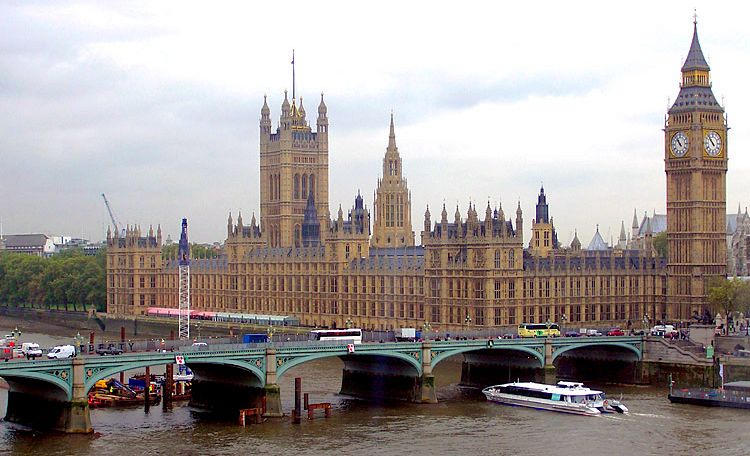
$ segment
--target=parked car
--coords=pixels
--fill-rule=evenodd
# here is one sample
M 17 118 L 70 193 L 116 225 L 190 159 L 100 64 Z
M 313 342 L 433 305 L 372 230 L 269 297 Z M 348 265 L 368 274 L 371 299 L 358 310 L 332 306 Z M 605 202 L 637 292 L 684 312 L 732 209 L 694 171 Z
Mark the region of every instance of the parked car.
M 61 345 L 53 347 L 48 353 L 47 356 L 49 359 L 53 359 L 72 358 L 76 356 L 76 348 L 72 345 Z
M 26 357 L 28 359 L 34 359 L 42 356 L 42 351 L 37 343 L 27 342 L 23 342 L 21 349 L 21 355 Z
M 102 356 L 107 355 L 119 355 L 123 353 L 123 350 L 119 348 L 114 344 L 110 344 L 106 347 L 100 345 L 95 351 L 97 354 Z
M 607 336 L 625 336 L 625 333 L 621 328 L 617 327 L 613 327 L 615 328 L 611 328 L 607 333 Z

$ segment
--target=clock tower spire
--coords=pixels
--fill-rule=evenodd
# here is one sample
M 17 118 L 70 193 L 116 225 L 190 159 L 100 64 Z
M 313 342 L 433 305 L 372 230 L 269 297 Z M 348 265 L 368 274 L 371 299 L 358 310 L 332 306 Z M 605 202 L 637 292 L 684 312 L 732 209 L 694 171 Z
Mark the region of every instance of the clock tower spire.
M 669 110 L 665 128 L 665 170 L 667 179 L 667 297 L 666 308 L 652 316 L 658 319 L 688 319 L 696 312 L 701 313 L 706 305 L 709 283 L 712 278 L 726 276 L 726 235 L 725 218 L 726 210 L 727 126 L 723 108 L 716 100 L 711 88 L 710 69 L 702 51 L 698 37 L 697 23 L 694 19 L 693 37 L 688 55 L 681 69 L 682 75 L 679 94 Z

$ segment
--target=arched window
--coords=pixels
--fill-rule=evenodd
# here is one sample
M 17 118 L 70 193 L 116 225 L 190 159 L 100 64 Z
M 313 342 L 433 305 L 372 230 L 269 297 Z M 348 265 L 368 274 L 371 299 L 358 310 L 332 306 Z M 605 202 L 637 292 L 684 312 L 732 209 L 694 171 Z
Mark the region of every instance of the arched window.
M 494 259 L 494 265 L 495 269 L 499 269 L 502 267 L 501 258 L 501 251 L 499 250 L 495 250 Z
M 272 200 L 274 199 L 274 175 L 270 175 L 269 186 L 269 199 Z
M 315 198 L 315 176 L 314 174 L 310 174 L 309 177 L 309 193 L 311 193 Z
M 294 196 L 295 200 L 300 198 L 300 178 L 299 174 L 295 174 L 294 177 L 293 188 Z
M 300 225 L 295 225 L 294 232 L 294 237 L 295 247 L 300 247 L 301 245 L 301 229 Z
M 302 193 L 301 195 L 303 199 L 306 199 L 307 197 L 307 175 L 303 174 L 302 177 L 301 186 L 302 184 Z

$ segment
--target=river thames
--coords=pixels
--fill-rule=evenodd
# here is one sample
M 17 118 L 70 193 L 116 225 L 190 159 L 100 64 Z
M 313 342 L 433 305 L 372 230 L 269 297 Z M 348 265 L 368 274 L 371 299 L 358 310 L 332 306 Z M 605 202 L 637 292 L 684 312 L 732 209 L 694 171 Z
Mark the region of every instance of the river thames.
M 747 438 L 750 427 L 750 411 L 671 404 L 666 397 L 667 387 L 640 387 L 617 385 L 598 385 L 612 397 L 621 396 L 631 411 L 630 415 L 576 416 L 488 403 L 478 391 L 457 387 L 461 370 L 460 356 L 437 365 L 435 370 L 439 403 L 374 405 L 338 395 L 343 363 L 335 358 L 316 361 L 298 366 L 281 378 L 282 404 L 287 415 L 293 407 L 294 377 L 303 377 L 303 391 L 310 393 L 310 402 L 331 402 L 335 408 L 330 419 L 303 420 L 301 425 L 293 425 L 288 417 L 242 428 L 234 422 L 217 420 L 193 413 L 186 403 L 176 403 L 171 411 L 163 411 L 161 406 L 152 407 L 147 414 L 142 408 L 90 410 L 95 434 L 87 436 L 41 433 L 12 423 L 0 422 L 0 454 L 53 456 L 58 455 L 203 455 L 288 454 L 316 455 L 330 453 L 346 455 L 516 454 L 595 455 L 746 455 L 750 447 Z

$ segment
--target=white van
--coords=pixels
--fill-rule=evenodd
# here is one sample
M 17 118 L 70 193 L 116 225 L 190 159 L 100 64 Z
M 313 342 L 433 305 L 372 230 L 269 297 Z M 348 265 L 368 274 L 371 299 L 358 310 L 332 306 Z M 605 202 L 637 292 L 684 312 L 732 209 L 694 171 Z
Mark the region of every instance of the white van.
M 28 342 L 24 342 L 21 348 L 21 352 L 22 356 L 24 356 L 28 359 L 34 359 L 42 356 L 42 351 L 37 343 Z
M 47 355 L 48 359 L 52 359 L 71 358 L 76 356 L 76 348 L 72 345 L 60 345 L 62 346 L 57 346 L 51 349 Z
M 653 336 L 665 337 L 669 337 L 680 333 L 676 330 L 673 325 L 656 325 L 651 329 L 650 334 Z

